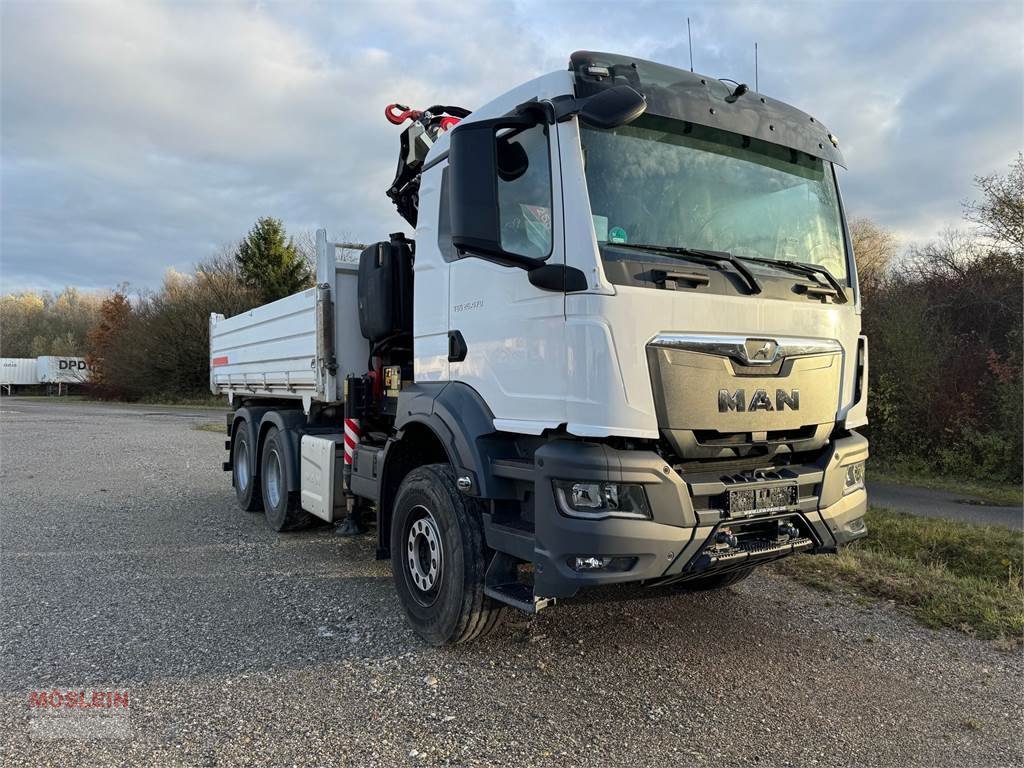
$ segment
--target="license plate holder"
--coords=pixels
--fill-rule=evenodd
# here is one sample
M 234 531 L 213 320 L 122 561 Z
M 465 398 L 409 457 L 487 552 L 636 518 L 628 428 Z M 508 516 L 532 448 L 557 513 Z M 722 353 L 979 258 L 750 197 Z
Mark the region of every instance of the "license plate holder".
M 797 503 L 797 483 L 788 483 L 783 485 L 755 486 L 729 490 L 725 496 L 725 510 L 729 516 L 751 517 L 757 515 L 788 511 Z

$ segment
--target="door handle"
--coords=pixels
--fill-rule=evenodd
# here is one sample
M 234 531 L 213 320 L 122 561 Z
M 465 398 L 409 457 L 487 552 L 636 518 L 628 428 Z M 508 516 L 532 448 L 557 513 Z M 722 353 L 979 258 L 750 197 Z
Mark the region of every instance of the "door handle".
M 838 292 L 834 288 L 826 286 L 805 286 L 803 291 L 808 297 L 817 299 L 824 298 L 830 298 L 834 299 L 838 297 Z
M 652 270 L 652 277 L 654 282 L 659 284 L 666 285 L 668 281 L 681 282 L 687 282 L 697 286 L 708 285 L 710 281 L 708 274 L 703 272 L 693 271 L 680 271 Z
M 465 360 L 469 349 L 460 330 L 450 330 L 448 333 L 448 362 L 461 362 Z

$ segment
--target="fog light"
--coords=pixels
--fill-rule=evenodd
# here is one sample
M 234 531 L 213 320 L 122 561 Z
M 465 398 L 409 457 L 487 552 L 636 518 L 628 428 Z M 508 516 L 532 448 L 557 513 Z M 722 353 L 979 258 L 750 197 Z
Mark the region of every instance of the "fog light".
M 575 558 L 574 569 L 580 571 L 599 570 L 604 568 L 611 562 L 611 558 L 607 557 L 599 557 L 591 556 L 589 557 L 579 557 Z
M 864 488 L 865 468 L 865 462 L 862 461 L 846 466 L 845 470 L 844 489 L 844 493 L 849 493 Z
M 554 481 L 554 491 L 561 512 L 567 516 L 598 519 L 609 517 L 638 518 L 645 519 L 650 517 L 650 511 L 645 492 L 641 485 L 600 482 L 586 482 Z
M 602 571 L 619 573 L 631 570 L 638 562 L 638 557 L 623 556 L 611 557 L 593 556 L 582 556 L 568 559 L 568 563 L 576 572 L 585 572 Z

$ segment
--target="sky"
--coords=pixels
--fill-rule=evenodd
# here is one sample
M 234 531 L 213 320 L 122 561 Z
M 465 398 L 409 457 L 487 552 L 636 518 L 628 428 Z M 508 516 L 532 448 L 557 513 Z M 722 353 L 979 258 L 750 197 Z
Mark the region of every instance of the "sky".
M 296 234 L 326 227 L 331 238 L 372 242 L 407 227 L 384 194 L 395 173 L 399 132 L 381 114 L 386 103 L 480 105 L 520 82 L 567 66 L 569 53 L 582 49 L 616 52 L 688 68 L 687 18 L 691 20 L 695 71 L 754 84 L 754 43 L 758 42 L 760 91 L 814 114 L 838 136 L 849 167 L 840 177 L 849 216 L 868 216 L 894 232 L 903 244 L 925 241 L 960 220 L 961 202 L 974 196 L 973 176 L 1006 170 L 1024 143 L 1024 1 L 769 2 L 498 2 L 196 2 L 0 0 L 0 291 L 57 290 L 67 285 L 101 289 L 127 283 L 134 289 L 156 288 L 169 267 L 183 272 L 244 235 L 258 217 L 272 214 Z

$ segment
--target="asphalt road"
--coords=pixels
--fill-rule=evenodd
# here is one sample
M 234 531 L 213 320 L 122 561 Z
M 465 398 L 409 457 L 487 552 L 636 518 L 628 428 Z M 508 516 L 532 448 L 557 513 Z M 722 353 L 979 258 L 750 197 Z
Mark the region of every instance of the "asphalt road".
M 892 508 L 922 516 L 939 517 L 971 523 L 1001 526 L 1019 530 L 1024 529 L 1024 511 L 1021 507 L 992 505 L 968 495 L 888 483 L 872 482 L 868 480 L 868 495 L 872 505 Z
M 0 765 L 91 765 L 188 766 L 467 765 L 674 766 L 706 765 L 1007 766 L 1021 764 L 1024 666 L 1020 655 L 1004 652 L 957 632 L 925 630 L 887 604 L 872 605 L 803 588 L 769 572 L 720 593 L 571 601 L 510 625 L 483 643 L 451 649 L 425 648 L 406 627 L 392 589 L 388 564 L 373 561 L 371 538 L 343 539 L 322 528 L 291 535 L 275 535 L 258 516 L 237 511 L 222 462 L 222 435 L 194 430 L 195 423 L 221 420 L 216 414 L 1 400 L 0 410 Z M 46 738 L 39 719 L 104 714 L 31 709 L 31 690 L 127 690 L 131 709 L 115 739 Z

